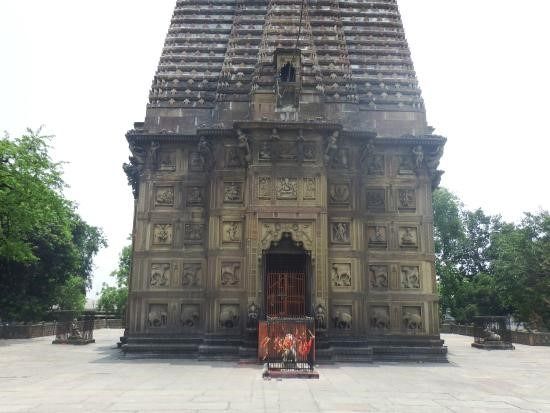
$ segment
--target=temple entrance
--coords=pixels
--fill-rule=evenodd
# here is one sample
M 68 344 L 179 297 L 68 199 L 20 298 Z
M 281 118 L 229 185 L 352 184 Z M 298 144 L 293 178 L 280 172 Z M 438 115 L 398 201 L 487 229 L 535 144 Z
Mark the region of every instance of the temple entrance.
M 281 240 L 277 242 L 272 242 L 271 248 L 263 252 L 264 311 L 267 317 L 303 317 L 310 314 L 311 276 L 311 259 L 310 252 L 305 250 L 301 243 L 293 241 L 291 233 L 283 233 Z

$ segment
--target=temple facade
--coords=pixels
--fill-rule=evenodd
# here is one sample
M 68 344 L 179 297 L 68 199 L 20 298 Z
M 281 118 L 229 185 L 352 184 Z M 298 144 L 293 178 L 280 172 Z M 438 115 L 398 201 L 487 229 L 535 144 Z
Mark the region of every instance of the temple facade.
M 193 357 L 251 358 L 256 355 L 258 323 L 269 316 L 308 316 L 315 319 L 318 358 L 337 360 L 446 360 L 446 350 L 439 336 L 439 313 L 434 258 L 432 192 L 442 178 L 438 166 L 446 140 L 429 127 L 396 0 L 178 0 L 152 87 L 145 120 L 126 133 L 132 155 L 124 167 L 135 196 L 133 255 L 124 350 L 128 353 L 167 353 Z

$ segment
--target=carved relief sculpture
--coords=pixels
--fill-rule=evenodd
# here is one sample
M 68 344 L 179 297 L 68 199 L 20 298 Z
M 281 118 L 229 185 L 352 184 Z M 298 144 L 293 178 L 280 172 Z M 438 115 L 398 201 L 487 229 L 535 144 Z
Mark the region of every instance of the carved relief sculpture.
M 175 171 L 176 169 L 176 156 L 175 152 L 169 151 L 162 151 L 158 156 L 158 169 L 161 171 Z
M 153 243 L 160 245 L 171 245 L 173 237 L 173 226 L 170 224 L 155 224 L 153 228 Z
M 386 202 L 385 197 L 385 189 L 376 189 L 374 190 L 367 190 L 366 194 L 367 198 L 367 209 L 370 211 L 374 211 L 381 212 L 385 211 L 385 206 Z
M 282 238 L 283 232 L 288 232 L 292 234 L 292 238 L 296 241 L 302 242 L 306 250 L 312 250 L 314 236 L 313 231 L 313 227 L 311 224 L 299 223 L 294 223 L 278 222 L 276 223 L 264 223 L 261 228 L 261 248 L 265 249 L 269 248 L 272 241 L 278 241 Z
M 407 175 L 414 174 L 415 172 L 414 160 L 412 155 L 402 155 L 398 157 L 399 164 L 398 173 L 402 175 Z
M 223 222 L 223 234 L 222 238 L 223 242 L 231 243 L 234 242 L 240 242 L 242 237 L 242 224 L 239 222 Z
M 247 329 L 252 330 L 257 330 L 259 317 L 260 309 L 260 307 L 253 302 L 249 305 L 247 313 L 247 326 L 246 324 Z
M 168 287 L 170 283 L 171 267 L 169 263 L 163 264 L 152 264 L 151 267 L 150 283 L 149 283 L 151 287 L 156 288 Z
M 370 265 L 369 268 L 371 288 L 375 289 L 387 289 L 389 284 L 388 266 L 384 265 Z
M 198 287 L 201 285 L 202 271 L 202 265 L 197 263 L 187 263 L 183 265 L 182 286 L 186 288 Z
M 333 243 L 350 244 L 350 223 L 346 222 L 338 222 L 330 224 L 331 228 L 331 240 Z
M 328 318 L 326 309 L 323 305 L 319 303 L 316 307 L 315 310 L 315 318 L 316 330 L 322 330 L 320 331 L 326 330 L 327 326 L 327 318 Z
M 184 241 L 192 241 L 199 242 L 203 240 L 204 228 L 204 224 L 194 223 L 184 223 Z
M 338 147 L 339 131 L 334 131 L 328 138 L 325 150 L 324 156 L 325 164 L 331 166 L 338 163 L 337 156 L 338 158 Z
M 234 287 L 239 285 L 241 276 L 240 277 L 241 267 L 241 263 L 231 262 L 232 263 L 223 262 L 221 269 L 221 285 L 225 287 Z
M 183 304 L 182 306 L 180 319 L 183 327 L 186 328 L 194 328 L 198 327 L 199 323 L 200 315 L 200 309 L 199 305 L 193 304 Z
M 332 263 L 330 270 L 330 275 L 333 288 L 334 287 L 352 287 L 351 267 L 351 263 Z
M 259 199 L 271 199 L 271 177 L 259 177 L 258 184 L 258 195 Z
M 210 143 L 204 136 L 199 137 L 199 141 L 197 149 L 202 167 L 202 170 L 210 171 L 213 166 L 215 161 L 213 152 L 212 147 Z
M 246 136 L 242 130 L 238 129 L 237 131 L 238 139 L 238 144 L 240 160 L 241 165 L 245 166 L 249 164 L 252 160 L 249 138 Z
M 422 168 L 424 160 L 424 153 L 423 149 L 421 145 L 416 145 L 412 150 L 413 155 L 414 157 L 414 161 L 415 171 L 417 172 Z
M 198 152 L 194 151 L 189 153 L 189 167 L 191 171 L 196 172 L 200 172 L 204 171 L 204 166 L 203 161 L 200 154 Z
M 227 147 L 229 148 L 225 148 L 225 163 L 226 167 L 240 167 L 244 165 L 242 162 L 243 162 L 240 152 L 240 148 L 231 147 Z
M 379 330 L 390 330 L 390 311 L 389 307 L 385 306 L 376 306 L 370 308 L 370 325 L 372 329 Z
M 351 195 L 350 188 L 349 184 L 331 184 L 329 187 L 329 199 L 331 203 L 336 204 L 348 204 L 350 200 Z
M 239 327 L 240 312 L 239 305 L 227 304 L 221 304 L 220 307 L 219 322 L 221 327 L 227 329 L 233 329 Z
M 417 233 L 417 228 L 413 227 L 400 227 L 399 230 L 399 238 L 400 246 L 404 248 L 416 248 L 418 244 Z
M 399 210 L 407 210 L 414 211 L 416 208 L 416 197 L 415 190 L 411 189 L 403 189 L 399 191 Z
M 166 327 L 168 322 L 168 304 L 150 304 L 149 306 L 148 319 L 148 323 L 149 327 L 159 328 Z
M 196 206 L 203 205 L 204 203 L 204 190 L 202 187 L 198 186 L 193 186 L 188 188 L 187 195 L 187 205 L 190 206 Z
M 277 199 L 286 200 L 296 200 L 298 195 L 297 180 L 296 178 L 288 178 L 278 178 L 277 180 L 276 191 Z
M 242 202 L 242 183 L 238 182 L 226 182 L 224 185 L 224 202 L 231 203 L 238 202 Z
M 367 235 L 369 246 L 378 247 L 387 247 L 387 241 L 386 226 L 369 226 L 367 230 Z
M 412 332 L 423 329 L 422 311 L 421 307 L 405 306 L 402 310 L 402 321 L 404 329 Z
M 401 284 L 403 288 L 408 289 L 420 289 L 420 271 L 418 266 L 401 266 Z
M 335 328 L 342 330 L 347 330 L 351 329 L 352 325 L 352 321 L 351 308 L 350 306 L 336 306 L 334 308 L 333 317 L 332 317 L 334 324 Z
M 155 200 L 155 204 L 158 206 L 173 206 L 174 204 L 174 188 L 172 187 L 159 187 L 157 188 L 156 189 Z

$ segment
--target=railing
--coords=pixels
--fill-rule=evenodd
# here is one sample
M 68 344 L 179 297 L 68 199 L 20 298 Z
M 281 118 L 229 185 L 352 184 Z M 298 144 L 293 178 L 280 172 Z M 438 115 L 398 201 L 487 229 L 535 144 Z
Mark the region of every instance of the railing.
M 550 346 L 550 333 L 536 332 L 511 331 L 511 339 L 513 343 L 534 346 Z M 474 335 L 474 325 L 469 325 L 443 324 L 441 327 L 441 332 L 448 334 L 455 334 L 473 337 Z
M 314 321 L 312 317 L 268 317 L 266 321 L 260 322 L 259 329 L 258 351 L 259 359 L 267 364 L 268 371 L 289 372 L 313 372 L 315 361 L 315 344 Z

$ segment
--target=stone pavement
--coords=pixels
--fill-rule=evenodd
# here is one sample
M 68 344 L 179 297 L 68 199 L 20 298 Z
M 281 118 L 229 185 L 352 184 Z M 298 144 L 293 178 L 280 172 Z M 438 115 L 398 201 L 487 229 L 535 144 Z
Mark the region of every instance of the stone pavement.
M 98 343 L 84 347 L 56 346 L 50 344 L 52 338 L 8 341 L 0 341 L 0 412 L 222 412 L 407 412 L 498 412 L 517 411 L 550 412 L 550 348 L 537 348 L 518 345 L 513 352 L 490 352 L 472 349 L 468 337 L 444 335 L 449 351 L 450 365 L 378 363 L 367 365 L 336 364 L 319 366 L 320 380 L 262 380 L 261 375 L 262 367 L 232 363 L 187 361 L 183 360 L 124 360 L 114 345 L 120 335 L 121 330 L 99 330 L 94 333 Z

